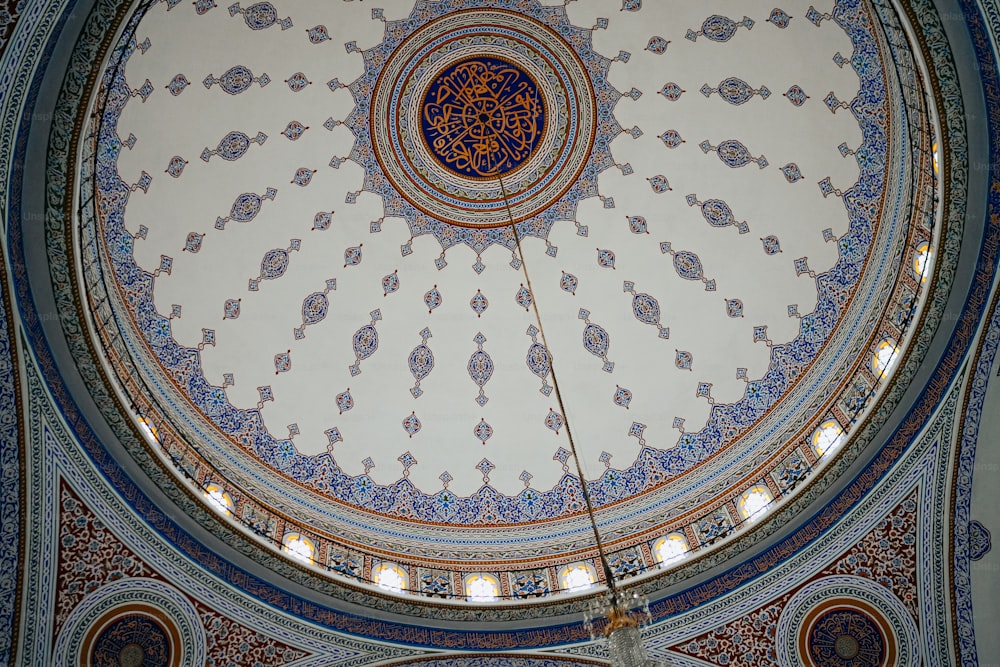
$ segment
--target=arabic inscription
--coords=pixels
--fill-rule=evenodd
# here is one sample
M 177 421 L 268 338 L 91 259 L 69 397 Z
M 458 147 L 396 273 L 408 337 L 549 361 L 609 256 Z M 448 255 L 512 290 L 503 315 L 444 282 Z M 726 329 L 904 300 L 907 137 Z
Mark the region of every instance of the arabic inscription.
M 425 94 L 421 111 L 422 129 L 426 145 L 442 165 L 461 176 L 476 178 L 496 178 L 526 163 L 543 137 L 545 123 L 544 105 L 535 82 L 521 69 L 505 61 L 489 57 L 478 57 L 455 63 L 444 69 L 430 86 Z

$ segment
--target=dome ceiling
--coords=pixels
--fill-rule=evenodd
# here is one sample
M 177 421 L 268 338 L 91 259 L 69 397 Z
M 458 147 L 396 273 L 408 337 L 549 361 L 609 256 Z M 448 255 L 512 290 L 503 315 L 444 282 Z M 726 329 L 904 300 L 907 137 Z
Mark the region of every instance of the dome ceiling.
M 291 532 L 308 539 L 316 563 L 367 580 L 383 559 L 402 564 L 412 589 L 436 572 L 443 591 L 458 591 L 460 573 L 483 570 L 501 575 L 503 596 L 559 589 L 556 567 L 595 555 L 576 468 L 583 471 L 619 575 L 654 567 L 656 539 L 669 533 L 691 552 L 716 546 L 752 520 L 753 498 L 778 501 L 824 465 L 834 440 L 865 414 L 902 349 L 930 264 L 917 258 L 934 240 L 929 229 L 908 219 L 922 171 L 907 142 L 889 138 L 904 104 L 877 20 L 864 6 L 844 2 L 833 17 L 802 3 L 723 5 L 627 1 L 571 3 L 385 0 L 378 9 L 359 3 L 159 3 L 138 11 L 95 96 L 97 141 L 81 154 L 81 171 L 98 193 L 101 279 L 87 273 L 92 293 L 108 291 L 115 324 L 98 332 L 124 389 L 172 459 L 228 505 L 229 514 L 279 543 Z

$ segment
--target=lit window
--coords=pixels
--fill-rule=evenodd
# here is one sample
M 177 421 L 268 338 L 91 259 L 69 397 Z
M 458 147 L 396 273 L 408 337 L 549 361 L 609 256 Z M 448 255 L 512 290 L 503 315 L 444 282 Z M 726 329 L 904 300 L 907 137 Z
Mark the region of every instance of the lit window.
M 938 145 L 935 141 L 932 146 L 932 162 L 934 174 L 938 176 L 939 170 L 939 158 Z
M 836 421 L 831 419 L 824 422 L 814 431 L 812 438 L 812 444 L 817 456 L 821 457 L 825 454 L 837 448 L 843 441 L 845 437 L 845 433 L 842 427 Z
M 204 494 L 206 498 L 213 507 L 227 516 L 231 516 L 234 506 L 231 496 L 220 486 L 214 483 L 206 486 Z
M 159 443 L 158 431 L 151 421 L 145 417 L 140 416 L 137 420 L 142 431 L 145 432 L 152 441 L 157 444 Z
M 285 535 L 282 541 L 283 547 L 283 551 L 292 557 L 307 564 L 313 564 L 316 550 L 313 541 L 299 534 L 293 532 Z
M 767 487 L 760 485 L 754 487 L 743 493 L 737 505 L 739 511 L 742 517 L 749 522 L 752 522 L 762 514 L 773 500 L 773 497 Z
M 654 543 L 653 550 L 657 562 L 663 564 L 667 564 L 685 557 L 689 548 L 688 542 L 682 533 L 673 533 L 661 538 Z
M 894 341 L 887 339 L 883 339 L 876 347 L 872 357 L 871 368 L 876 375 L 880 375 L 887 371 L 891 364 L 894 362 L 897 350 Z
M 490 602 L 495 601 L 499 598 L 500 590 L 499 581 L 493 575 L 485 574 L 468 575 L 465 579 L 465 589 L 467 598 L 471 601 L 478 602 Z
M 560 571 L 559 575 L 560 587 L 566 591 L 577 591 L 589 588 L 595 584 L 596 580 L 596 573 L 592 567 L 583 563 L 579 563 L 566 566 Z
M 408 577 L 404 570 L 399 565 L 388 563 L 381 563 L 374 569 L 372 577 L 374 583 L 382 589 L 398 593 L 403 591 L 408 588 Z
M 928 263 L 932 252 L 928 241 L 923 241 L 917 246 L 914 261 L 914 271 L 918 280 L 922 283 L 926 282 L 927 278 Z

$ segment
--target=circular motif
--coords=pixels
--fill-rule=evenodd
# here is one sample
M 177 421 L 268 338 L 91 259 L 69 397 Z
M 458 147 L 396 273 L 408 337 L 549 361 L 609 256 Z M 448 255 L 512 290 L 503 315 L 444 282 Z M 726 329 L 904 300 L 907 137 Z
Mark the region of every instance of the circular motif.
M 182 173 L 187 163 L 184 159 L 179 156 L 174 156 L 170 159 L 166 173 L 167 173 L 174 178 L 178 178 Z
M 234 95 L 244 92 L 250 87 L 253 81 L 253 74 L 249 69 L 241 65 L 237 65 L 226 71 L 219 79 L 220 87 L 227 93 Z
M 230 217 L 239 222 L 246 222 L 252 220 L 259 212 L 261 207 L 262 201 L 260 197 L 253 193 L 244 193 L 239 196 L 232 206 Z
M 745 165 L 752 159 L 747 147 L 737 140 L 725 140 L 718 145 L 717 149 L 717 153 L 720 159 L 728 166 L 735 168 L 741 167 Z
M 182 93 L 189 83 L 189 82 L 183 74 L 177 74 L 168 85 L 167 88 L 172 95 L 176 96 Z
M 270 2 L 260 2 L 247 7 L 244 11 L 244 19 L 248 26 L 255 30 L 265 29 L 274 24 L 278 19 L 276 9 Z
M 613 401 L 617 406 L 628 408 L 633 396 L 632 392 L 627 389 L 616 385 L 616 390 L 613 396 Z
M 362 360 L 367 358 L 373 354 L 378 346 L 378 336 L 377 331 L 373 325 L 365 325 L 356 332 L 353 338 L 353 349 L 358 358 Z
M 199 615 L 185 595 L 173 587 L 157 580 L 136 577 L 109 582 L 90 593 L 77 605 L 66 619 L 55 641 L 51 664 L 68 665 L 125 665 L 134 664 L 175 667 L 206 664 L 206 631 L 199 621 Z M 99 655 L 106 657 L 99 660 L 94 658 Z
M 703 33 L 708 39 L 719 42 L 727 41 L 732 38 L 735 33 L 738 26 L 733 20 L 727 17 L 718 15 L 713 15 L 704 21 L 702 28 Z
M 537 85 L 525 71 L 513 63 L 493 57 L 475 57 L 452 64 L 443 70 L 426 90 L 421 107 L 422 134 L 430 153 L 445 168 L 467 178 L 494 178 L 505 174 L 521 165 L 530 157 L 538 145 L 544 131 L 545 109 Z
M 607 353 L 610 342 L 610 338 L 606 330 L 598 325 L 592 324 L 588 324 L 585 329 L 583 335 L 583 343 L 585 348 L 595 356 L 602 357 Z
M 477 294 L 470 299 L 470 308 L 479 316 L 488 309 L 489 304 L 488 300 L 481 292 L 477 290 Z
M 310 183 L 315 171 L 305 168 L 300 168 L 295 171 L 292 183 L 293 183 L 301 187 L 305 187 Z
M 779 239 L 772 234 L 761 239 L 765 253 L 769 255 L 773 255 L 781 252 Z
M 574 184 L 590 157 L 596 125 L 596 105 L 590 76 L 573 48 L 556 32 L 532 18 L 509 11 L 472 9 L 448 14 L 419 28 L 392 52 L 378 76 L 372 96 L 369 121 L 373 151 L 387 179 L 410 205 L 435 219 L 463 227 L 494 228 L 530 218 L 553 206 Z
M 409 369 L 415 380 L 419 381 L 423 379 L 433 370 L 434 364 L 434 355 L 428 346 L 424 345 L 419 345 L 412 350 L 408 360 Z
M 304 89 L 310 83 L 302 72 L 297 72 L 292 75 L 289 78 L 286 82 L 290 90 L 294 92 L 298 92 Z
M 842 635 L 837 638 L 834 649 L 839 657 L 847 659 L 852 659 L 858 655 L 860 647 L 856 639 L 849 635 Z
M 877 667 L 883 664 L 886 652 L 885 640 L 875 622 L 867 615 L 857 609 L 837 609 L 823 614 L 813 623 L 808 639 L 810 653 L 815 662 L 822 665 L 852 667 Z
M 476 438 L 480 440 L 485 444 L 485 441 L 489 439 L 493 434 L 493 428 L 488 423 L 482 420 L 474 427 L 473 431 Z
M 436 287 L 426 292 L 424 296 L 424 303 L 428 308 L 428 312 L 430 312 L 441 305 L 442 301 L 442 296 Z
M 385 275 L 382 279 L 382 286 L 384 294 L 387 295 L 396 292 L 400 286 L 400 281 L 397 272 Z
M 704 202 L 701 207 L 703 215 L 707 222 L 711 225 L 717 227 L 723 227 L 731 225 L 733 218 L 732 210 L 724 201 L 716 199 L 711 199 Z
M 803 105 L 808 97 L 800 86 L 796 85 L 792 85 L 785 94 L 788 99 L 794 106 L 799 107 Z
M 140 614 L 129 614 L 115 619 L 103 628 L 95 639 L 91 653 L 91 665 L 108 665 L 124 667 L 153 667 L 171 665 L 170 639 L 162 626 L 151 618 Z
M 779 616 L 775 631 L 775 642 L 777 663 L 803 665 L 807 667 L 899 667 L 919 662 L 919 633 L 910 611 L 892 591 L 870 579 L 849 575 L 831 575 L 806 585 L 792 596 Z
M 642 293 L 636 295 L 633 299 L 633 311 L 636 318 L 642 322 L 648 324 L 655 324 L 659 321 L 660 315 L 660 308 L 658 302 L 648 294 Z
M 335 399 L 336 404 L 341 414 L 353 408 L 354 406 L 354 400 L 348 389 L 348 390 L 337 395 Z
M 527 310 L 533 303 L 533 298 L 530 291 L 522 285 L 515 295 L 515 301 L 519 306 L 524 308 Z
M 298 139 L 303 133 L 308 128 L 297 121 L 292 120 L 288 123 L 283 133 L 288 139 L 294 141 Z
M 327 296 L 321 292 L 316 292 L 309 295 L 304 301 L 302 307 L 302 316 L 304 324 L 315 324 L 323 320 L 328 313 L 329 303 Z
M 679 86 L 679 85 L 673 82 L 669 82 L 662 87 L 660 93 L 670 101 L 675 101 L 679 99 L 684 91 Z
M 411 437 L 421 430 L 421 423 L 414 413 L 402 420 L 402 425 L 405 432 L 409 434 Z
M 219 155 L 224 159 L 228 161 L 234 161 L 246 153 L 250 145 L 250 141 L 249 137 L 241 132 L 234 131 L 229 133 L 221 140 L 217 150 Z
M 675 148 L 684 142 L 677 130 L 669 129 L 662 134 L 660 138 L 668 148 Z
M 700 280 L 703 276 L 703 267 L 701 262 L 696 254 L 686 251 L 675 252 L 673 259 L 673 264 L 679 276 L 688 280 Z
M 731 77 L 724 80 L 719 84 L 718 91 L 720 95 L 730 104 L 739 105 L 744 103 L 753 97 L 753 90 L 748 83 L 736 77 Z
M 526 359 L 526 363 L 533 374 L 543 379 L 547 377 L 550 371 L 550 358 L 547 350 L 541 343 L 533 343 L 529 348 Z
M 144 651 L 138 644 L 131 644 L 122 649 L 122 650 L 119 654 L 119 664 L 124 666 L 135 667 L 142 665 L 144 656 Z
M 635 234 L 639 234 L 648 233 L 647 228 L 647 220 L 642 216 L 630 216 L 628 219 L 630 231 Z
M 468 371 L 474 382 L 481 387 L 485 385 L 491 377 L 494 369 L 494 365 L 492 359 L 486 352 L 479 350 L 472 354 L 468 364 Z
M 261 277 L 265 279 L 274 279 L 282 276 L 285 272 L 288 266 L 289 257 L 287 251 L 283 249 L 272 249 L 265 254 L 261 264 Z
M 546 427 L 557 432 L 564 426 L 564 419 L 560 414 L 550 410 L 544 421 Z
M 346 249 L 344 254 L 345 266 L 356 266 L 362 261 L 362 253 L 361 246 L 356 246 Z

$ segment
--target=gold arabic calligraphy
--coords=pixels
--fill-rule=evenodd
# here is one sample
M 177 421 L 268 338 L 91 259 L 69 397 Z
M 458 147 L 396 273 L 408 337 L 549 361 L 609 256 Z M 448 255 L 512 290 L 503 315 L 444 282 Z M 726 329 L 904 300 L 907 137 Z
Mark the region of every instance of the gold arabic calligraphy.
M 427 91 L 422 111 L 424 136 L 431 151 L 445 166 L 462 175 L 474 177 L 495 177 L 519 166 L 529 157 L 541 138 L 544 128 L 544 109 L 534 82 L 523 72 L 510 64 L 493 58 L 484 57 L 458 63 L 445 70 Z

